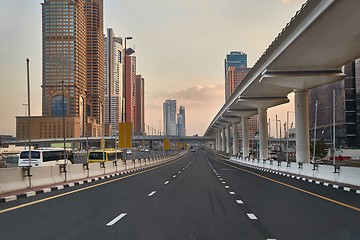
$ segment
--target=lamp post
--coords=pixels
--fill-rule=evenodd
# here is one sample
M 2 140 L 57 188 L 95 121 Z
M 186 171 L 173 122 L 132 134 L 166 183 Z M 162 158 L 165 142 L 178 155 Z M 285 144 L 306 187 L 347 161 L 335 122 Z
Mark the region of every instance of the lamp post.
M 289 162 L 288 150 L 289 146 L 289 113 L 296 113 L 292 111 L 287 111 L 286 130 L 286 162 Z
M 131 40 L 133 38 L 131 37 L 125 37 L 124 40 L 124 61 L 123 82 L 123 92 L 124 104 L 123 121 L 124 122 L 126 122 L 126 85 L 127 87 L 126 80 L 126 57 L 127 55 L 126 50 L 127 40 Z
M 279 148 L 280 152 L 282 152 L 281 141 L 281 136 L 282 136 L 281 132 L 281 128 L 282 124 L 280 119 L 276 120 L 278 121 L 280 126 L 279 129 Z
M 333 90 L 333 163 L 334 167 L 336 165 L 335 154 L 336 149 L 335 140 L 335 133 L 336 135 L 335 129 L 336 131 L 335 126 L 336 121 L 335 114 L 335 87 Z
M 30 104 L 30 85 L 29 68 L 29 59 L 27 59 L 27 82 L 28 100 L 27 106 L 28 108 L 28 126 L 27 133 L 29 140 L 29 165 L 28 169 L 29 185 L 29 189 L 31 186 L 30 168 L 31 166 L 31 121 Z
M 312 159 L 314 164 L 315 164 L 316 145 L 316 135 L 317 121 L 317 117 L 318 103 L 318 99 L 316 99 L 315 108 L 315 115 L 314 130 L 314 134 L 313 149 L 313 155 Z

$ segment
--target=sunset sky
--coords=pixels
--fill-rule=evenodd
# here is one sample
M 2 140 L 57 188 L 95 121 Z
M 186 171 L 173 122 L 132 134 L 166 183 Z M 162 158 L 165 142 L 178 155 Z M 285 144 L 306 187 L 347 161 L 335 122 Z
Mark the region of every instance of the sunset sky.
M 248 66 L 252 67 L 261 55 L 300 8 L 306 0 L 137 0 L 104 0 L 104 28 L 112 28 L 118 37 L 132 36 L 133 40 L 128 41 L 128 46 L 135 48 L 137 59 L 137 74 L 141 74 L 145 80 L 145 124 L 158 130 L 162 121 L 162 103 L 167 99 L 177 99 L 177 108 L 181 105 L 186 107 L 186 126 L 188 135 L 197 134 L 202 135 L 212 120 L 224 103 L 224 57 L 231 51 L 244 51 L 248 56 Z M 0 134 L 15 134 L 15 116 L 25 115 L 25 110 L 23 104 L 27 102 L 26 73 L 26 58 L 30 58 L 31 104 L 31 115 L 41 115 L 41 4 L 42 0 L 0 0 L 0 31 L 1 37 L 0 54 Z M 286 119 L 286 110 L 293 110 L 293 101 L 289 104 L 270 109 L 267 116 L 274 120 L 276 113 L 283 123 Z

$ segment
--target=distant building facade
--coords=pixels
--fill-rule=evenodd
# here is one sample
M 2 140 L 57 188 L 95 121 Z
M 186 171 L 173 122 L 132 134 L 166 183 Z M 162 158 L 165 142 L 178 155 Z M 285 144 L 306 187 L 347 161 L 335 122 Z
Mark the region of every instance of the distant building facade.
M 176 112 L 176 100 L 172 100 L 168 99 L 163 104 L 163 115 L 164 131 L 164 135 L 175 136 L 177 133 Z
M 225 64 L 225 101 L 227 101 L 233 93 L 237 87 L 245 78 L 251 69 L 247 67 L 247 54 L 243 52 L 237 51 L 233 51 L 226 55 Z M 249 118 L 249 137 L 255 137 L 256 133 L 258 130 L 258 119 L 256 115 Z M 242 127 L 240 124 L 239 131 L 239 136 L 242 136 Z
M 104 91 L 104 51 L 103 28 L 103 0 L 88 0 L 84 1 L 76 0 L 69 1 L 57 0 L 44 0 L 42 5 L 42 117 L 31 117 L 31 134 L 32 138 L 40 137 L 40 132 L 34 132 L 33 129 L 37 129 L 42 132 L 42 138 L 59 138 L 63 137 L 63 131 L 53 130 L 60 118 L 65 115 L 66 123 L 71 129 L 68 135 L 76 137 L 85 136 L 100 136 L 102 128 Z M 29 136 L 28 129 L 28 122 L 22 117 L 17 117 L 16 121 L 17 127 L 16 138 L 21 139 Z M 50 133 L 48 121 L 53 118 L 53 123 Z
M 316 100 L 318 100 L 317 117 L 317 139 L 322 139 L 331 146 L 333 142 L 333 92 L 335 88 L 335 142 L 336 148 L 360 148 L 360 60 L 358 59 L 344 66 L 343 70 L 346 75 L 346 77 L 341 81 L 325 85 L 309 90 L 309 107 L 310 137 L 313 138 L 315 126 L 315 106 Z
M 179 112 L 177 115 L 177 128 L 178 136 L 186 136 L 186 132 L 185 119 L 185 107 L 180 105 Z
M 111 133 L 112 136 L 118 136 L 118 123 L 122 121 L 123 111 L 123 52 L 122 39 L 115 36 L 113 31 L 110 27 L 107 30 L 107 35 L 104 40 L 105 44 L 105 59 L 104 70 L 105 74 L 104 78 L 105 114 L 105 123 L 111 125 L 112 132 Z
M 136 56 L 132 54 L 127 53 L 126 58 L 126 68 L 125 75 L 126 73 L 125 80 L 124 91 L 125 97 L 124 95 L 125 107 L 125 122 L 132 122 L 133 130 L 134 130 L 135 111 L 135 107 L 136 81 Z
M 135 134 L 140 135 L 145 133 L 145 99 L 144 92 L 145 94 L 144 87 L 145 87 L 144 78 L 140 75 L 136 75 L 135 98 L 135 119 L 134 123 L 135 127 L 134 132 Z
M 237 51 L 233 51 L 226 55 L 225 64 L 225 100 L 226 102 L 239 84 L 246 76 L 250 69 L 247 68 L 247 54 Z

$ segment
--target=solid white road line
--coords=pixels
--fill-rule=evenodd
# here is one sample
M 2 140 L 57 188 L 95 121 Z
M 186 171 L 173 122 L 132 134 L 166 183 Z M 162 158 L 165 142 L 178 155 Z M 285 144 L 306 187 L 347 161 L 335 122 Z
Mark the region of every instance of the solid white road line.
M 113 225 L 122 218 L 128 214 L 126 213 L 121 213 L 121 214 L 105 225 L 108 226 L 112 226 Z
M 149 194 L 148 195 L 149 197 L 153 196 L 156 192 L 157 191 L 154 191 Z
M 247 216 L 252 220 L 257 220 L 257 218 L 254 214 L 250 213 L 247 213 Z

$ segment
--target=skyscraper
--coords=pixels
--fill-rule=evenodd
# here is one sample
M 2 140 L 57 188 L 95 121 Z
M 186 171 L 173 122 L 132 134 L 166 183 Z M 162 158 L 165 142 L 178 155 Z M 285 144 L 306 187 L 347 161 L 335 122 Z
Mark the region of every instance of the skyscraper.
M 105 73 L 104 82 L 105 108 L 105 123 L 111 125 L 112 133 L 111 135 L 116 136 L 118 133 L 118 123 L 121 122 L 123 113 L 123 105 L 122 107 L 123 99 L 123 63 L 122 65 L 123 56 L 122 52 L 123 50 L 122 43 L 122 39 L 115 36 L 113 31 L 110 27 L 107 30 L 107 37 L 105 37 L 105 60 L 104 69 Z
M 176 100 L 166 100 L 163 104 L 163 115 L 164 131 L 164 135 L 167 135 L 174 136 L 177 134 L 176 125 Z
M 237 51 L 233 51 L 226 55 L 225 64 L 225 101 L 227 101 L 235 89 L 246 76 L 247 74 L 250 70 L 247 66 L 247 54 Z
M 135 91 L 136 84 L 135 86 L 136 78 L 136 56 L 131 54 L 133 53 L 132 49 L 127 49 L 126 61 L 126 65 L 125 88 L 125 94 L 124 98 L 125 104 L 125 122 L 132 122 L 133 124 L 133 130 L 134 130 L 135 108 L 135 97 L 136 89 Z
M 178 136 L 186 136 L 186 132 L 185 119 L 185 107 L 181 106 L 180 106 L 178 115 L 177 116 L 177 126 Z
M 45 0 L 42 4 L 42 42 L 43 46 L 42 53 L 42 116 L 35 116 L 31 118 L 31 133 L 27 131 L 29 123 L 24 117 L 17 117 L 17 139 L 27 138 L 30 134 L 32 138 L 50 138 L 90 136 L 101 136 L 102 110 L 104 95 L 104 50 L 103 27 L 103 0 Z
M 88 103 L 87 110 L 88 108 L 87 114 L 92 120 L 98 124 L 102 124 L 104 107 L 104 45 L 103 22 L 103 0 L 84 0 L 85 5 L 86 23 L 86 82 Z M 78 48 L 84 48 L 85 46 L 81 45 L 77 45 Z
M 135 98 L 135 117 L 134 122 L 135 128 L 134 130 L 135 134 L 142 134 L 145 132 L 145 128 L 144 111 L 145 111 L 144 106 L 144 78 L 140 75 L 136 75 L 136 82 L 135 93 L 136 91 Z
M 45 0 L 42 4 L 42 37 L 43 43 L 42 60 L 42 115 L 56 117 L 62 116 L 62 104 L 63 100 L 62 93 L 62 82 L 64 85 L 64 108 L 66 116 L 79 116 L 83 117 L 83 110 L 82 106 L 85 102 L 86 94 L 86 29 L 84 5 L 84 1 Z
M 251 69 L 247 67 L 247 54 L 239 51 L 233 51 L 226 55 L 225 64 L 225 101 L 227 101 L 233 93 L 237 87 L 245 78 L 248 73 Z M 254 137 L 257 131 L 258 127 L 258 121 L 257 115 L 249 118 L 249 136 Z M 239 129 L 240 135 L 242 135 L 241 124 Z

